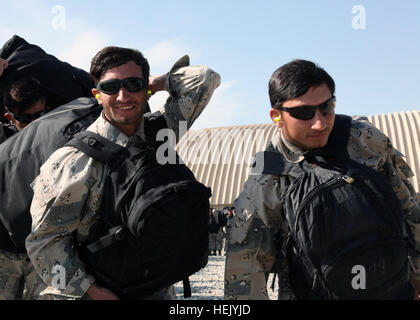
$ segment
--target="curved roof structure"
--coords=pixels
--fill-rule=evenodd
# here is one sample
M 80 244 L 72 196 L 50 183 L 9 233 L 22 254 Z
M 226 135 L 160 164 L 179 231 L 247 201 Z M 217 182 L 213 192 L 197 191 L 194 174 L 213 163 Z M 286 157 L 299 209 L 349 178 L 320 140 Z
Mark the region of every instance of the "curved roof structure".
M 232 204 L 235 198 L 239 195 L 248 176 L 253 157 L 256 152 L 265 150 L 271 139 L 278 129 L 271 123 L 263 124 L 212 128 L 196 130 L 191 130 L 182 138 L 177 147 L 178 153 L 183 160 L 194 173 L 197 179 L 204 184 L 212 188 L 211 206 L 218 208 Z M 420 111 L 376 115 L 368 117 L 369 121 L 386 134 L 397 149 L 406 156 L 407 161 L 416 176 L 412 181 L 415 191 L 420 193 Z

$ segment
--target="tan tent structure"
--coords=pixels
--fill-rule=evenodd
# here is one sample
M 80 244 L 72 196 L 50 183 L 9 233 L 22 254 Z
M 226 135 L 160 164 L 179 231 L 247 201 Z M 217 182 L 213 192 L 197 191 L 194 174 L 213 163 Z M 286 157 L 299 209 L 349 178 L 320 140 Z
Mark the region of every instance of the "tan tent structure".
M 232 205 L 235 198 L 239 195 L 248 176 L 253 157 L 257 151 L 264 151 L 277 129 L 272 123 L 214 128 L 195 130 L 191 130 L 182 138 L 177 147 L 179 155 L 194 173 L 199 181 L 212 188 L 211 206 L 220 209 L 227 205 Z M 369 121 L 386 134 L 397 149 L 406 156 L 406 160 L 416 176 L 411 180 L 416 192 L 420 192 L 420 111 L 410 111 L 397 113 L 381 114 L 368 117 Z

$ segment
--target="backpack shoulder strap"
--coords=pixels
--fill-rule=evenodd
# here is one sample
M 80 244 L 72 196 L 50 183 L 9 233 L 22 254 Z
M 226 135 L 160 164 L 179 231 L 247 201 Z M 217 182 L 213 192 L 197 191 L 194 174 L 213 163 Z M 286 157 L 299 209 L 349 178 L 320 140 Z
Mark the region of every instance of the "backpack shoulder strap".
M 105 164 L 111 165 L 123 157 L 128 157 L 129 153 L 127 149 L 103 137 L 98 134 L 88 131 L 83 131 L 75 134 L 71 140 L 64 145 L 67 146 L 71 146 L 76 148 L 85 153 L 96 160 L 100 161 Z
M 255 156 L 251 171 L 253 175 L 260 174 L 288 175 L 296 178 L 301 175 L 303 171 L 298 164 L 287 161 L 281 153 L 274 151 L 269 151 L 270 149 L 269 147 L 267 150 L 262 152 L 258 152 Z
M 332 155 L 337 155 L 344 156 L 348 158 L 347 146 L 351 128 L 352 118 L 349 116 L 339 114 L 335 116 L 335 120 L 334 125 L 326 146 L 322 150 Z
M 154 113 L 146 113 L 144 117 L 144 121 L 145 121 L 144 125 L 146 138 L 148 142 L 156 142 L 156 137 L 159 130 L 168 128 L 168 126 L 164 116 L 160 111 L 158 111 Z

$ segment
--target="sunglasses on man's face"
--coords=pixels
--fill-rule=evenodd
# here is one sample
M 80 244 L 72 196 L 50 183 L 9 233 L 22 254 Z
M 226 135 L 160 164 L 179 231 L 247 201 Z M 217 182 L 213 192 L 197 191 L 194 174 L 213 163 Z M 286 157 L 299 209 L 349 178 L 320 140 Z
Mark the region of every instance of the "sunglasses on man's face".
M 29 123 L 35 120 L 48 112 L 47 110 L 42 110 L 35 113 L 30 113 L 16 114 L 12 113 L 13 116 L 15 120 L 16 120 L 23 123 Z
M 334 110 L 336 103 L 336 97 L 334 96 L 321 104 L 314 106 L 310 105 L 306 105 L 295 107 L 278 107 L 277 109 L 288 112 L 291 116 L 297 119 L 304 120 L 308 120 L 312 119 L 315 115 L 317 109 L 319 109 L 320 113 L 324 116 L 330 115 Z
M 112 79 L 103 81 L 98 83 L 97 89 L 102 92 L 110 95 L 115 94 L 119 91 L 122 86 L 130 92 L 134 93 L 146 88 L 148 84 L 144 78 L 131 77 L 123 80 L 117 79 Z

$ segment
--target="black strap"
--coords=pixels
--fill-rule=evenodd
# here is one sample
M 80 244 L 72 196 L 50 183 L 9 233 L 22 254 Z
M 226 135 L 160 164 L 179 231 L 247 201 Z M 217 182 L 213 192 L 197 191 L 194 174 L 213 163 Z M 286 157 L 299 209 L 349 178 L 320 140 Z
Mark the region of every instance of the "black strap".
M 184 279 L 183 280 L 184 296 L 184 298 L 188 298 L 191 297 L 191 288 L 189 279 L 188 277 Z
M 144 119 L 144 125 L 146 138 L 149 143 L 156 143 L 156 137 L 158 133 L 161 129 L 167 129 L 168 127 L 164 115 L 160 112 L 158 111 L 154 113 L 149 113 L 145 114 Z
M 302 169 L 294 163 L 287 161 L 281 153 L 277 152 L 267 151 L 262 152 L 258 152 L 255 157 L 252 170 L 253 175 L 264 173 L 265 174 L 279 174 L 291 176 L 296 177 L 303 173 Z
M 327 145 L 321 149 L 321 151 L 334 156 L 344 158 L 348 158 L 347 146 L 351 127 L 352 119 L 350 116 L 337 114 L 335 117 L 335 120 L 333 129 L 329 137 Z
M 74 120 L 64 128 L 63 133 L 64 137 L 69 140 L 78 132 L 85 130 L 89 126 L 90 126 L 95 119 L 97 119 L 103 109 L 102 106 L 97 103 L 97 101 L 92 99 L 89 103 L 93 102 L 92 106 L 90 107 L 88 112 L 81 112 L 75 108 L 73 111 L 79 117 Z
M 124 227 L 120 225 L 115 227 L 114 227 L 109 230 L 108 234 L 98 239 L 97 241 L 90 244 L 86 246 L 89 251 L 93 253 L 97 252 L 102 249 L 118 241 L 125 240 L 128 234 L 128 230 Z
M 96 160 L 100 161 L 106 164 L 111 165 L 115 162 L 130 155 L 127 149 L 95 133 L 88 131 L 83 131 L 75 134 L 73 138 L 64 145 L 67 146 L 71 146 L 76 148 L 85 153 Z

